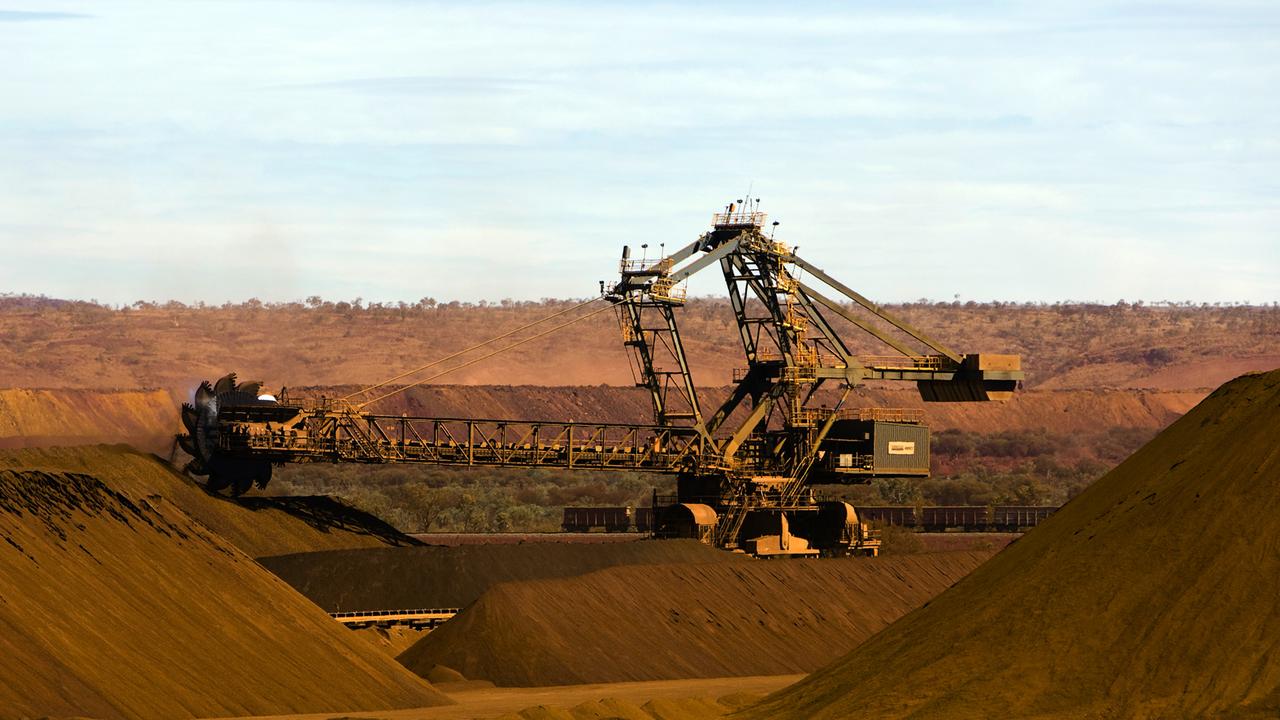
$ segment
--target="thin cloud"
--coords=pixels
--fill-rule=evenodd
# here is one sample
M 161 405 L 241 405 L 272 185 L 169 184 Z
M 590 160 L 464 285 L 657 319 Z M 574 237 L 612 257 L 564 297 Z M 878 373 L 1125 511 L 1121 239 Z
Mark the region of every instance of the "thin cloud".
M 269 90 L 335 90 L 377 95 L 397 95 L 450 94 L 455 95 L 518 92 L 547 85 L 547 82 L 527 78 L 511 77 L 457 76 L 402 76 L 398 77 L 382 77 L 360 78 L 308 83 L 293 83 L 268 86 Z
M 27 22 L 84 19 L 92 17 L 91 15 L 76 13 L 33 11 L 22 11 L 0 10 L 0 22 Z

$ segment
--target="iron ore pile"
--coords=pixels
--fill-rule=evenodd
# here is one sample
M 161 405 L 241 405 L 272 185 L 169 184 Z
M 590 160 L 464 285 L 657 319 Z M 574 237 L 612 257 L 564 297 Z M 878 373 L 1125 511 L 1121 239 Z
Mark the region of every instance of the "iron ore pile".
M 616 566 L 575 577 L 504 583 L 494 586 L 453 620 L 429 634 L 398 657 L 400 662 L 421 675 L 438 665 L 455 668 L 469 678 L 488 680 L 500 686 L 519 687 L 710 677 L 781 675 L 809 672 L 829 662 L 941 592 L 988 559 L 995 551 L 970 551 L 885 557 L 770 562 L 764 561 Z
M 96 718 L 169 718 L 326 711 L 357 707 L 418 707 L 445 704 L 450 700 L 369 644 L 347 631 L 225 539 L 159 495 L 131 496 L 84 472 L 0 469 L 0 705 L 0 717 L 89 716 Z
M 371 548 L 302 553 L 260 558 L 262 564 L 321 607 L 332 612 L 379 607 L 462 607 L 461 613 L 408 648 L 396 659 L 424 678 L 440 665 L 460 671 L 466 678 L 514 687 L 799 673 L 814 670 L 943 591 L 994 554 L 994 550 L 927 553 L 913 556 L 776 562 L 757 561 L 691 540 L 644 541 L 578 545 L 553 542 L 449 547 Z
M 259 558 L 259 562 L 325 610 L 337 612 L 375 608 L 417 608 L 466 607 L 497 583 L 577 576 L 613 566 L 667 564 L 748 563 L 746 556 L 727 553 L 693 540 L 677 539 L 659 542 L 647 541 L 581 544 L 549 542 L 410 547 L 366 547 L 355 549 L 305 552 Z
M 1043 524 L 917 612 L 912 613 L 833 664 L 745 712 L 745 718 L 978 718 L 1001 717 L 1074 718 L 1276 717 L 1280 712 L 1280 601 L 1280 477 L 1280 370 L 1230 381 Z

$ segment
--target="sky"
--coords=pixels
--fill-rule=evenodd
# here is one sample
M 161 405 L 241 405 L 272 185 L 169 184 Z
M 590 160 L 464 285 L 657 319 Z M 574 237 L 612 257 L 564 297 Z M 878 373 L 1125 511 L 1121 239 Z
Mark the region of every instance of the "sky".
M 381 301 L 584 298 L 615 273 L 622 244 L 650 254 L 684 245 L 708 229 L 711 213 L 750 192 L 801 256 L 875 300 L 1171 301 L 1280 301 L 1280 4 L 1273 2 L 1136 3 L 1044 2 L 651 3 L 622 1 L 521 3 L 314 0 L 307 2 L 0 2 L 0 291 L 112 302 L 330 299 Z M 690 293 L 724 295 L 723 281 L 707 272 L 691 281 Z

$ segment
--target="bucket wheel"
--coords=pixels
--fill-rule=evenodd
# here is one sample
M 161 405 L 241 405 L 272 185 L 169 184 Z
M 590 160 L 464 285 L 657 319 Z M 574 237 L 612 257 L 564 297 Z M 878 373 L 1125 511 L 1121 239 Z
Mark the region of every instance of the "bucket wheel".
M 232 496 L 239 496 L 253 487 L 264 488 L 271 479 L 272 467 L 269 461 L 231 456 L 220 451 L 218 414 L 221 407 L 274 403 L 269 399 L 259 399 L 260 382 L 237 383 L 235 373 L 230 373 L 212 384 L 207 381 L 202 382 L 195 392 L 192 402 L 182 404 L 181 417 L 187 433 L 176 437 L 179 446 L 193 458 L 183 469 L 189 474 L 206 477 L 205 486 L 212 492 L 221 492 L 229 489 Z

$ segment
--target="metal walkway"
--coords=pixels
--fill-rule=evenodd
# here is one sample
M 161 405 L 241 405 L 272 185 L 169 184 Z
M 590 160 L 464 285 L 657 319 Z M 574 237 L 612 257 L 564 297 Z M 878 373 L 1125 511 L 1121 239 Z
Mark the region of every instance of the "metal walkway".
M 373 627 L 389 627 L 397 625 L 404 625 L 417 629 L 432 629 L 450 619 L 459 612 L 461 608 L 436 608 L 429 609 L 385 610 L 330 613 L 331 617 L 343 624 L 354 629 Z

